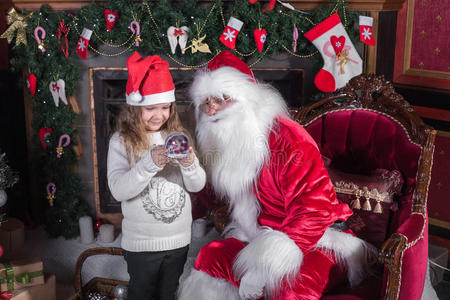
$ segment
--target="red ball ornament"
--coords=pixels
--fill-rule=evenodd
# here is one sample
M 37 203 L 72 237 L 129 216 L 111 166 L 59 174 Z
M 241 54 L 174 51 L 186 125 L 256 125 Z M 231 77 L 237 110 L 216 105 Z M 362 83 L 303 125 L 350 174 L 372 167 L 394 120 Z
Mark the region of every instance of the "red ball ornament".
M 0 257 L 3 256 L 4 251 L 2 245 L 0 245 Z
M 103 220 L 99 219 L 97 219 L 94 226 L 94 230 L 97 234 L 98 233 L 101 225 L 104 224 Z

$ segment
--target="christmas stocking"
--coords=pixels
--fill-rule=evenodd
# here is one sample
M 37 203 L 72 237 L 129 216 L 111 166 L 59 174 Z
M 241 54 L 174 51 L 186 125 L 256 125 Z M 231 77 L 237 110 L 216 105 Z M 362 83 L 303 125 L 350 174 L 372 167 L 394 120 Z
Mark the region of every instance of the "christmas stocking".
M 233 17 L 230 17 L 229 21 L 220 38 L 220 41 L 226 46 L 231 49 L 235 49 L 235 43 L 237 36 L 239 33 L 243 25 L 243 22 Z
M 83 28 L 82 34 L 81 35 L 77 43 L 77 48 L 76 50 L 80 57 L 84 59 L 88 58 L 87 57 L 87 49 L 90 38 L 92 34 L 92 30 L 86 29 L 88 28 Z
M 119 13 L 116 11 L 111 11 L 108 9 L 107 8 L 104 12 L 105 20 L 106 20 L 107 32 L 110 32 L 114 26 L 117 21 L 119 17 Z
M 320 23 L 305 34 L 305 37 L 315 45 L 321 54 L 325 64 L 313 80 L 317 88 L 325 92 L 330 92 L 342 87 L 353 77 L 362 73 L 362 61 L 343 26 L 337 12 Z
M 373 22 L 373 17 L 359 16 L 359 20 L 360 38 L 361 42 L 365 43 L 369 45 L 373 46 L 377 43 L 376 42 L 373 36 L 372 30 Z

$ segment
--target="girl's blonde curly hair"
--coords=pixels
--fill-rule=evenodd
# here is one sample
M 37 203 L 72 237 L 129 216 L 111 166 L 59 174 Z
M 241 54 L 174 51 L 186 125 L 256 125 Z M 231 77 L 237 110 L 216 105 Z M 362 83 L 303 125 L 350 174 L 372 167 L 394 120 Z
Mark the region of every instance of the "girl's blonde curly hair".
M 117 124 L 120 135 L 123 139 L 127 155 L 127 159 L 130 164 L 131 160 L 131 157 L 134 157 L 135 162 L 139 161 L 145 152 L 151 149 L 147 136 L 147 131 L 142 121 L 142 107 L 140 106 L 124 105 L 119 115 Z M 171 102 L 170 113 L 168 120 L 161 126 L 161 131 L 164 131 L 168 134 L 175 131 L 179 131 L 187 134 L 192 146 L 192 139 L 188 131 L 183 126 L 179 118 L 175 102 Z

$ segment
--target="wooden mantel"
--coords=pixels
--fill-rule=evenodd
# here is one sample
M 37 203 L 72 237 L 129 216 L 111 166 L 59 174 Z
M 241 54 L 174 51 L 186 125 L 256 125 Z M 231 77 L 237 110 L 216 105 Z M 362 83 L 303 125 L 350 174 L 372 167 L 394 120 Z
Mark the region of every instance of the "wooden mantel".
M 35 10 L 39 9 L 42 4 L 48 4 L 52 9 L 57 10 L 78 9 L 93 2 L 92 0 L 19 0 L 10 0 L 16 9 L 20 9 Z M 347 3 L 350 9 L 364 11 L 396 11 L 401 9 L 405 0 L 348 0 Z M 309 10 L 329 4 L 330 0 L 283 0 L 284 2 L 288 2 L 296 8 L 299 9 Z M 96 1 L 100 3 L 107 1 Z M 137 3 L 142 1 L 133 1 Z M 230 1 L 231 0 L 226 0 L 223 2 Z M 199 1 L 202 2 L 209 2 L 207 1 Z

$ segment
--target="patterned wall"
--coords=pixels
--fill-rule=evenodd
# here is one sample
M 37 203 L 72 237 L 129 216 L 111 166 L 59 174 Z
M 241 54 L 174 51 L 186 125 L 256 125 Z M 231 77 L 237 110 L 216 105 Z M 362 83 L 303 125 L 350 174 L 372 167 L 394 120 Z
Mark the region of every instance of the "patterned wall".
M 416 69 L 422 69 L 445 72 L 450 72 L 450 0 L 414 0 L 414 13 L 412 33 L 411 55 L 410 60 L 410 67 Z

